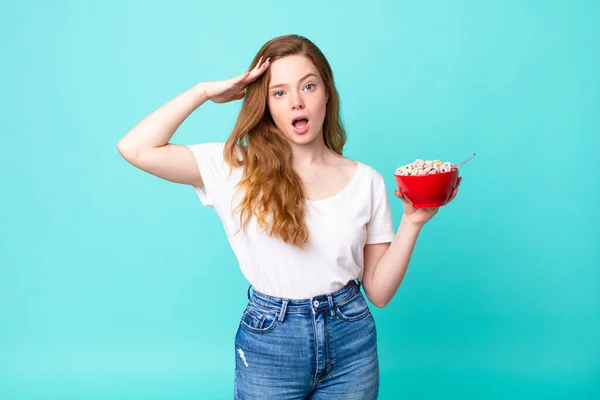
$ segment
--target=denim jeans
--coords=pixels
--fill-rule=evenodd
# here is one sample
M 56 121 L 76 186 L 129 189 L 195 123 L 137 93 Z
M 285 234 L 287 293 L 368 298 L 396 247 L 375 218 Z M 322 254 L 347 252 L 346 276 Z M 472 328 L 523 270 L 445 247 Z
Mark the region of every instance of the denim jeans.
M 379 370 L 376 326 L 366 301 L 360 290 L 360 283 L 352 280 L 342 288 L 333 293 L 300 300 L 273 297 L 248 289 L 249 301 L 243 313 L 235 339 L 235 365 L 234 398 L 246 400 L 260 399 L 265 400 L 301 399 L 322 400 L 326 399 L 369 400 L 377 398 L 379 389 Z

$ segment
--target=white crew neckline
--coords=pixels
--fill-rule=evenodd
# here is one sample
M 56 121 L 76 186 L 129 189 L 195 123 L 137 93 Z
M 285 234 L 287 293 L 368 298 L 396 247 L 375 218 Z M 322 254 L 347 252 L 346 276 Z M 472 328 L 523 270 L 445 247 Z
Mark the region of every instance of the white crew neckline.
M 341 190 L 330 196 L 322 199 L 314 200 L 305 199 L 305 201 L 311 204 L 316 205 L 331 201 L 339 197 L 353 186 L 358 179 L 361 172 L 362 172 L 363 166 L 361 162 L 355 161 L 357 165 L 356 169 L 352 177 L 348 183 Z

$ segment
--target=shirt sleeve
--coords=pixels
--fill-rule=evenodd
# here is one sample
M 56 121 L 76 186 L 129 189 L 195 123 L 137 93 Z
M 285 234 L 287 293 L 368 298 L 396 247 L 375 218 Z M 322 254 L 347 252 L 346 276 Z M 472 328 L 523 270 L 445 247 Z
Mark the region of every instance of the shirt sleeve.
M 199 169 L 204 185 L 202 186 L 193 186 L 203 205 L 215 208 L 220 205 L 225 198 L 227 192 L 228 184 L 227 180 L 229 175 L 229 165 L 225 162 L 223 152 L 225 143 L 203 143 L 201 144 L 195 144 L 186 146 L 192 151 Z
M 392 218 L 389 198 L 388 198 L 386 186 L 383 178 L 380 174 L 376 174 L 377 178 L 375 181 L 373 193 L 372 204 L 371 218 L 367 226 L 367 233 L 366 244 L 384 243 L 393 241 L 395 234 Z

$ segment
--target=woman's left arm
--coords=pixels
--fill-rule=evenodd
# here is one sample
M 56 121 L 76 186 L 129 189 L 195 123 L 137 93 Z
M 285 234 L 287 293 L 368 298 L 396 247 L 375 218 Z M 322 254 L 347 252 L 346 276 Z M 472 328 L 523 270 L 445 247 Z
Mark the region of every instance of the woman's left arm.
M 364 245 L 364 270 L 362 283 L 367 296 L 374 305 L 381 308 L 386 306 L 395 295 L 405 275 L 415 245 L 419 234 L 424 224 L 428 221 L 438 212 L 439 208 L 414 208 L 407 199 L 403 197 L 400 191 L 396 190 L 394 194 L 404 202 L 404 212 L 394 239 L 391 243 L 381 243 Z M 450 202 L 456 197 L 461 177 L 457 184 L 448 202 Z

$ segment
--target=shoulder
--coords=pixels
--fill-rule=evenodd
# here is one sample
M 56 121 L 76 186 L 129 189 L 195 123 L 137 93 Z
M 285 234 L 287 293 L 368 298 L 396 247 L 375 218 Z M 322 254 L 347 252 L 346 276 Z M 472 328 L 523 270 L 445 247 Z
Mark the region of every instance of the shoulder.
M 186 146 L 194 152 L 206 152 L 204 151 L 218 153 L 222 154 L 224 150 L 225 144 L 224 142 L 206 142 L 202 143 L 190 144 Z
M 205 143 L 191 144 L 186 146 L 192 151 L 197 158 L 200 156 L 208 157 L 214 160 L 224 160 L 225 156 L 224 155 L 226 143 L 224 142 L 203 142 Z M 243 155 L 243 151 L 238 144 L 236 147 L 236 153 L 237 157 L 241 160 Z
M 382 178 L 382 175 L 374 168 L 370 165 L 362 162 L 358 160 L 352 159 L 342 155 L 338 154 L 333 154 L 331 165 L 332 165 L 341 170 L 350 171 L 354 172 L 355 171 L 359 172 L 363 177 L 376 178 Z
M 208 158 L 212 159 L 217 158 L 223 158 L 223 155 L 225 143 L 221 142 L 207 142 L 203 143 L 199 143 L 186 145 L 192 152 L 197 158 Z
M 385 186 L 385 180 L 383 175 L 376 169 L 372 165 L 359 161 L 355 161 L 358 165 L 361 170 L 361 180 L 366 183 L 367 182 L 375 189 L 377 190 Z
M 385 180 L 382 174 L 372 166 L 359 160 L 355 160 L 335 153 L 335 163 L 337 167 L 348 172 L 356 172 L 356 178 L 364 184 L 368 182 L 372 184 L 375 188 L 379 188 L 381 186 L 385 186 Z

